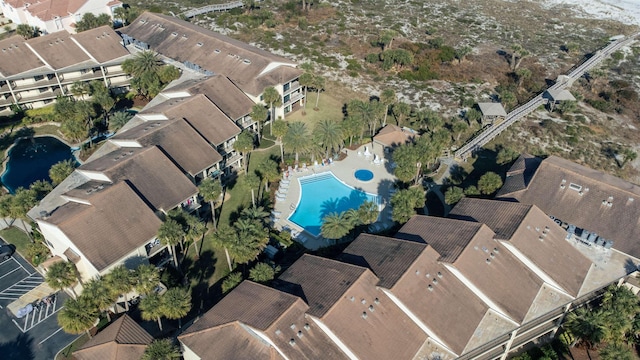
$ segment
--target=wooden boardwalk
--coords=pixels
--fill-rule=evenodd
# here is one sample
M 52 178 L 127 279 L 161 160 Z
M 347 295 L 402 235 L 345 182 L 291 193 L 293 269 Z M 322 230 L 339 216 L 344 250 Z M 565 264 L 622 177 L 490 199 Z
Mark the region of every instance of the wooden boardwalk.
M 226 11 L 243 6 L 243 1 L 232 1 L 230 2 L 221 4 L 217 4 L 209 5 L 195 9 L 187 11 L 181 14 L 188 18 L 194 17 L 194 16 L 206 13 L 220 11 Z
M 541 105 L 546 104 L 547 100 L 543 98 L 543 94 L 549 90 L 563 90 L 571 86 L 571 84 L 614 52 L 634 41 L 635 37 L 640 35 L 640 32 L 630 36 L 621 38 L 611 42 L 605 47 L 597 51 L 590 57 L 586 59 L 571 70 L 563 82 L 554 84 L 550 87 L 523 105 L 515 109 L 509 113 L 503 122 L 490 126 L 485 130 L 470 140 L 454 153 L 456 159 L 465 159 L 475 151 L 479 149 L 497 136 L 511 125 L 535 110 Z

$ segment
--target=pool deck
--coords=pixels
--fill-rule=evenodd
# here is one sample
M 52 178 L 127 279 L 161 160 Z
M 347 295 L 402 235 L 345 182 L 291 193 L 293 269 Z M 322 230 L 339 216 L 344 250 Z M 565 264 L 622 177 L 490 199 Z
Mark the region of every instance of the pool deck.
M 284 200 L 275 200 L 274 211 L 280 215 L 273 225 L 277 229 L 290 229 L 296 240 L 308 249 L 315 250 L 321 247 L 331 245 L 333 241 L 320 237 L 316 237 L 305 231 L 299 226 L 288 219 L 295 210 L 300 198 L 301 190 L 298 178 L 324 173 L 331 171 L 339 179 L 348 185 L 360 190 L 379 196 L 381 212 L 377 222 L 372 225 L 381 230 L 391 227 L 393 223 L 390 219 L 391 209 L 388 205 L 390 196 L 390 191 L 394 186 L 395 178 L 389 165 L 388 154 L 385 154 L 381 145 L 368 143 L 355 150 L 344 149 L 342 153 L 346 152 L 347 157 L 340 161 L 335 161 L 329 165 L 306 166 L 308 168 L 291 172 L 289 177 L 290 183 Z M 374 177 L 371 181 L 363 182 L 356 179 L 353 175 L 357 169 L 367 169 L 373 172 Z M 378 164 L 374 164 L 375 155 L 384 160 Z M 365 147 L 367 147 L 370 155 L 365 156 Z

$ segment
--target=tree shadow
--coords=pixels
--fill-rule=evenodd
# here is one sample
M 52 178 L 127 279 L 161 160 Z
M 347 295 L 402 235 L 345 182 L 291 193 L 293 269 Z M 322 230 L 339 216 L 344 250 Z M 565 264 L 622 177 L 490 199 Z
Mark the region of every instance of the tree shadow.
M 25 333 L 20 333 L 14 340 L 4 343 L 0 344 L 0 350 L 1 358 L 5 360 L 27 360 L 34 359 L 35 356 L 32 349 L 33 343 L 33 338 Z
M 466 170 L 462 167 L 456 164 L 452 164 L 454 165 L 451 165 L 449 170 L 450 176 L 450 180 L 455 184 L 461 184 L 467 177 L 469 175 Z
M 638 265 L 633 262 L 633 260 L 629 259 L 628 259 L 625 261 L 624 268 L 627 274 L 630 274 L 638 270 Z

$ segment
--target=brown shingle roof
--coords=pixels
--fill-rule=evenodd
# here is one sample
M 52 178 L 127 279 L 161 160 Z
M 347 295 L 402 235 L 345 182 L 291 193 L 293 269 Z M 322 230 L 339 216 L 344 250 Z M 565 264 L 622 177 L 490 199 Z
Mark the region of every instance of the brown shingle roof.
M 591 262 L 565 240 L 566 232 L 536 206 L 501 201 L 466 198 L 460 201 L 452 213 L 458 218 L 463 218 L 484 223 L 494 231 L 499 239 L 507 240 L 512 244 L 524 255 L 562 287 L 565 291 L 573 296 L 577 296 L 591 266 Z
M 35 3 L 26 9 L 26 11 L 43 21 L 48 21 L 53 19 L 57 16 L 62 17 L 66 17 L 77 12 L 88 0 L 43 0 Z
M 200 331 L 209 328 L 235 321 L 239 321 L 254 328 L 264 331 L 295 303 L 299 298 L 284 292 L 249 281 L 244 281 L 217 304 L 192 326 L 183 333 L 187 334 Z
M 209 360 L 238 360 L 255 359 L 284 360 L 277 350 L 261 339 L 255 334 L 249 331 L 242 325 L 238 321 L 203 330 L 199 332 L 194 332 L 182 335 L 178 338 L 181 343 L 201 358 Z M 214 344 L 219 344 L 219 346 L 214 346 Z
M 27 71 L 43 68 L 46 66 L 29 47 L 25 45 L 26 43 L 21 36 L 16 35 L 0 41 L 0 74 L 5 77 L 8 77 L 20 74 Z
M 481 224 L 465 221 L 423 216 L 414 216 L 402 227 L 394 237 L 407 240 L 421 242 L 431 245 L 441 256 L 440 261 L 449 262 L 454 262 L 474 236 L 479 232 L 482 226 Z
M 282 290 L 301 297 L 309 306 L 309 314 L 320 317 L 327 313 L 331 307 L 335 304 L 366 270 L 366 268 L 305 254 L 279 277 L 276 287 Z
M 127 180 L 153 207 L 167 211 L 177 206 L 183 201 L 197 193 L 197 188 L 171 161 L 158 147 L 150 147 L 146 148 L 130 148 L 118 150 L 80 166 L 79 171 L 104 173 L 113 182 Z
M 509 193 L 500 191 L 500 198 L 513 198 L 523 203 L 534 204 L 547 214 L 595 233 L 604 238 L 614 241 L 613 247 L 632 256 L 640 257 L 640 244 L 637 240 L 640 236 L 640 186 L 609 175 L 554 156 L 551 156 L 541 162 L 526 189 Z M 607 206 L 610 198 L 611 206 Z M 507 176 L 507 183 L 511 180 Z
M 140 359 L 148 344 L 152 342 L 153 338 L 145 330 L 126 314 L 124 314 L 87 342 L 78 350 L 72 354 L 78 360 L 127 360 Z
M 398 126 L 392 124 L 388 124 L 378 132 L 378 134 L 373 137 L 373 140 L 384 145 L 388 147 L 393 147 L 412 142 L 415 138 L 419 136 L 418 134 L 402 128 Z
M 89 199 L 92 205 L 84 205 L 76 203 L 68 203 L 55 210 L 50 217 L 39 221 L 50 223 L 58 226 L 81 252 L 80 256 L 85 256 L 99 272 L 124 257 L 137 248 L 142 246 L 155 237 L 161 222 L 151 209 L 144 203 L 126 182 L 121 182 L 94 193 Z
M 291 359 L 314 359 L 321 357 L 340 359 L 345 357 L 338 348 L 315 323 L 305 318 L 305 313 L 308 307 L 301 298 L 249 281 L 244 281 L 196 322 L 185 331 L 183 337 L 189 337 L 189 341 L 194 341 L 192 337 L 209 337 L 211 344 L 209 352 L 197 354 L 203 358 L 210 358 L 220 351 L 224 353 L 230 353 L 237 344 L 233 342 L 221 342 L 216 338 L 211 336 L 206 330 L 237 321 L 239 323 L 265 333 L 273 343 Z M 294 339 L 295 345 L 290 344 L 290 339 Z
M 264 90 L 265 85 L 276 85 L 269 80 L 263 81 L 265 77 L 273 77 L 280 78 L 285 75 L 276 71 L 280 66 L 294 67 L 291 61 L 242 42 L 205 29 L 173 17 L 145 12 L 127 27 L 122 29 L 123 33 L 150 45 L 151 49 L 170 58 L 180 62 L 188 61 L 214 73 L 224 75 L 231 79 L 237 86 L 245 92 L 257 96 Z M 288 68 L 285 72 L 290 80 L 299 75 L 300 70 Z
M 203 137 L 212 144 L 217 146 L 239 134 L 241 130 L 235 123 L 204 95 L 200 94 L 188 99 L 187 99 L 168 109 L 163 113 L 170 118 L 183 118 Z
M 121 37 L 109 26 L 104 26 L 89 30 L 70 36 L 75 40 L 87 51 L 88 51 L 95 60 L 102 64 L 129 55 L 128 51 L 121 43 Z
M 217 75 L 204 80 L 192 80 L 166 90 L 163 92 L 168 94 L 180 91 L 187 91 L 192 95 L 203 94 L 222 110 L 227 116 L 233 120 L 237 120 L 251 112 L 254 102 L 250 99 L 234 84 L 225 76 L 221 75 Z
M 339 260 L 363 267 L 369 268 L 380 280 L 378 285 L 387 288 L 392 288 L 408 269 L 420 256 L 427 246 L 426 244 L 395 239 L 363 233 L 344 250 L 339 256 Z
M 75 42 L 71 40 L 71 35 L 65 32 L 57 32 L 47 36 L 33 38 L 28 41 L 29 46 L 49 65 L 54 69 L 62 69 L 85 62 L 93 62 L 90 58 Z
M 488 310 L 488 306 L 460 281 L 442 264 L 437 261 L 439 254 L 429 246 L 409 241 L 378 236 L 362 234 L 341 254 L 341 259 L 359 259 L 361 263 L 366 263 L 380 279 L 378 286 L 387 288 L 440 339 L 455 353 L 461 354 L 467 344 L 471 341 L 476 329 Z
M 513 255 L 498 241 L 493 239 L 493 232 L 483 225 L 482 230 L 475 236 L 453 264 L 461 273 L 467 279 L 494 302 L 509 316 L 518 323 L 522 323 L 541 287 L 543 282 L 535 273 L 528 268 Z
M 143 123 L 133 128 L 117 134 L 112 139 L 115 143 L 119 140 L 134 140 L 138 142 L 143 146 L 151 146 L 156 145 L 168 155 L 179 168 L 193 176 L 214 165 L 222 160 L 222 156 L 183 119 L 179 119 L 172 121 L 151 121 Z
M 495 234 L 496 239 L 507 240 L 511 238 L 531 209 L 531 205 L 516 203 L 510 203 L 497 201 L 471 198 L 462 198 L 455 206 L 449 214 L 450 218 L 461 220 L 483 223 L 490 227 Z

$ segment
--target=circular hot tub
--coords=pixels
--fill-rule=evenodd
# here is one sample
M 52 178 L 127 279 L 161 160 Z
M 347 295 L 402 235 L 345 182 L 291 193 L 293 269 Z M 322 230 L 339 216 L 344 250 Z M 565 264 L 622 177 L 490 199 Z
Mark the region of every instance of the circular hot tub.
M 356 179 L 362 182 L 367 182 L 372 180 L 374 176 L 372 171 L 365 169 L 360 169 L 355 171 L 354 175 Z

